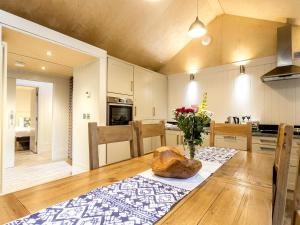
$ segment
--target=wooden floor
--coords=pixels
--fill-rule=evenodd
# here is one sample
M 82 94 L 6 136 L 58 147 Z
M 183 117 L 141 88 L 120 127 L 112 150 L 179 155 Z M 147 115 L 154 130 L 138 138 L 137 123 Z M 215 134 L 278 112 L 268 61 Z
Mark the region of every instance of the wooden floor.
M 70 176 L 72 171 L 72 167 L 67 162 L 63 160 L 57 161 L 52 160 L 50 151 L 46 152 L 42 152 L 38 154 L 35 154 L 28 150 L 29 151 L 17 151 L 15 157 L 15 167 L 5 169 L 3 182 L 4 184 L 3 189 L 3 193 L 8 193 L 13 192 L 38 185 L 40 184 Z
M 240 152 L 235 156 L 212 176 L 181 201 L 166 215 L 157 224 L 182 224 L 187 225 L 191 224 L 212 225 L 271 225 L 271 194 L 272 190 L 271 186 L 272 172 L 273 156 L 268 154 L 263 154 Z M 137 174 L 150 168 L 151 164 L 152 154 L 115 164 L 114 164 L 92 171 L 69 177 L 13 193 L 0 197 L 0 222 L 1 224 L 29 214 L 52 205 L 80 195 L 100 186 L 104 186 L 123 179 Z

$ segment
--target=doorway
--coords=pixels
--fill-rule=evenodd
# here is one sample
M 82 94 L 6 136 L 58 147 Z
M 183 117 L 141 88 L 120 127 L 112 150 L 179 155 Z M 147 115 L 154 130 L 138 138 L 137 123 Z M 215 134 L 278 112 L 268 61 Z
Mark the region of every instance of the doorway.
M 53 132 L 53 83 L 36 81 L 23 79 L 17 79 L 12 77 L 8 77 L 7 84 L 7 108 L 9 112 L 9 119 L 7 147 L 4 156 L 5 163 L 4 166 L 4 192 L 11 192 L 25 188 L 34 185 L 71 175 L 71 166 L 66 159 L 57 159 L 56 151 L 52 151 L 53 145 L 52 130 Z
M 5 124 L 3 156 L 2 162 L 3 168 L 2 176 L 2 180 L 3 193 L 13 192 L 19 190 L 69 176 L 83 166 L 78 163 L 78 159 L 86 159 L 81 156 L 82 148 L 74 154 L 73 147 L 79 149 L 78 145 L 73 145 L 74 140 L 73 135 L 80 136 L 83 129 L 73 129 L 73 125 L 84 123 L 85 126 L 88 121 L 83 121 L 78 111 L 87 110 L 82 104 L 91 100 L 83 98 L 78 109 L 73 106 L 73 96 L 78 97 L 84 96 L 87 87 L 85 83 L 88 77 L 94 76 L 97 80 L 100 72 L 98 64 L 99 59 L 81 52 L 63 46 L 35 36 L 8 28 L 2 28 L 3 41 L 7 44 L 7 84 L 5 110 Z M 20 89 L 27 90 L 32 99 L 28 113 L 23 115 L 17 111 L 18 106 L 17 102 L 19 94 Z M 41 100 L 43 88 L 48 85 L 53 100 L 47 99 Z M 74 82 L 77 90 L 73 91 L 73 78 L 82 74 L 82 80 Z M 45 112 L 47 107 L 52 108 Z M 76 164 L 72 158 L 77 159 Z M 41 119 L 47 115 L 47 119 Z M 44 120 L 44 125 L 40 122 Z M 95 101 L 97 96 L 95 93 Z M 73 110 L 75 115 L 73 118 Z

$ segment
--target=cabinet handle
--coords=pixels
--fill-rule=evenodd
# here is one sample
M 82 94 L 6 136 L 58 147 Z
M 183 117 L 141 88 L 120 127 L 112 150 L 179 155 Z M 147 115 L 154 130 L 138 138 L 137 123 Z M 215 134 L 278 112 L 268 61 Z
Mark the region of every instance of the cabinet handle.
M 260 147 L 261 151 L 262 150 L 275 151 L 277 149 L 270 147 Z
M 130 86 L 131 84 L 131 92 L 133 92 L 133 82 L 132 80 Z
M 157 115 L 156 114 L 156 110 L 154 106 L 153 108 L 153 116 Z
M 137 107 L 135 105 L 134 110 L 134 116 L 138 115 L 137 114 Z
M 260 139 L 260 142 L 265 143 L 276 143 L 276 140 Z
M 179 145 L 179 135 L 177 135 L 177 145 Z
M 234 139 L 235 141 L 236 137 L 237 136 L 224 136 L 224 139 Z

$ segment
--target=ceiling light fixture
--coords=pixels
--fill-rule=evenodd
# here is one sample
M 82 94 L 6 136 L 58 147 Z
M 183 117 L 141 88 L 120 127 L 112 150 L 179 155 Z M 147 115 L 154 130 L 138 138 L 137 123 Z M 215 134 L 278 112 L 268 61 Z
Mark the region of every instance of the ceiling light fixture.
M 240 74 L 245 74 L 245 65 L 240 65 Z
M 189 36 L 193 38 L 201 37 L 201 36 L 205 35 L 207 31 L 205 25 L 199 20 L 198 15 L 198 0 L 197 1 L 197 15 L 196 19 L 191 25 L 188 32 Z
M 20 61 L 16 61 L 15 64 L 16 67 L 25 67 L 25 63 Z
M 194 80 L 195 78 L 195 74 L 194 73 L 190 73 L 190 81 Z
M 51 51 L 47 51 L 46 55 L 47 53 L 47 56 L 52 56 L 52 52 Z
M 46 67 L 44 66 L 41 67 L 42 70 L 46 70 Z

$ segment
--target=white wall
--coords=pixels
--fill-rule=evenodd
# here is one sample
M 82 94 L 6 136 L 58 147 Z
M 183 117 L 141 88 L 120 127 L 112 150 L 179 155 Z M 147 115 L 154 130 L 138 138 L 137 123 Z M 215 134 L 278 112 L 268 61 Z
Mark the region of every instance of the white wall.
M 90 169 L 89 168 L 89 156 L 88 133 L 88 122 L 99 122 L 101 117 L 105 119 L 106 109 L 102 105 L 100 106 L 101 93 L 102 94 L 106 95 L 106 89 L 105 92 L 101 91 L 100 82 L 100 60 L 92 63 L 74 69 L 73 76 L 74 76 L 73 97 L 73 151 L 72 158 L 73 172 L 75 173 Z M 105 153 L 105 147 L 102 146 L 99 151 L 100 163 L 104 165 L 106 156 Z M 83 115 L 88 113 L 90 114 L 90 119 L 83 119 Z M 87 98 L 85 92 L 90 92 L 90 98 Z
M 13 88 L 15 90 L 16 94 L 15 102 L 16 114 L 16 126 L 20 126 L 19 121 L 19 117 L 25 117 L 30 118 L 31 116 L 31 101 L 35 99 L 31 99 L 33 90 L 29 89 L 15 87 L 10 87 Z
M 52 116 L 53 106 L 52 108 L 53 102 L 53 84 L 51 83 L 41 83 L 38 89 L 38 153 L 49 151 L 51 151 L 52 145 Z M 57 158 L 53 154 L 53 158 Z
M 205 69 L 199 72 L 195 77 L 195 81 L 189 81 L 189 76 L 181 74 L 168 76 L 168 120 L 173 119 L 172 110 L 183 105 L 188 106 L 192 104 L 199 104 L 200 100 L 204 92 L 208 92 L 208 109 L 213 111 L 215 120 L 219 122 L 224 122 L 228 116 L 239 116 L 247 114 L 251 115 L 253 119 L 258 120 L 263 123 L 277 123 L 285 122 L 291 124 L 300 124 L 300 79 L 296 80 L 278 81 L 270 83 L 263 83 L 260 79 L 261 76 L 275 67 L 275 57 L 269 57 L 265 58 L 257 59 L 248 62 L 246 66 L 246 75 L 240 75 L 238 66 L 233 64 Z
M 12 78 L 8 78 L 7 81 L 7 99 L 6 104 L 7 116 L 6 120 L 7 120 L 6 126 L 7 124 L 6 131 L 6 139 L 5 150 L 3 151 L 4 163 L 4 168 L 12 167 L 14 166 L 15 154 L 15 129 L 14 131 L 15 126 L 15 122 L 16 108 L 15 104 L 16 100 L 16 79 Z
M 61 160 L 67 158 L 68 144 L 68 133 L 69 119 L 68 121 L 69 113 L 69 78 L 58 77 L 52 76 L 48 76 L 36 74 L 25 74 L 9 73 L 8 76 L 14 78 L 34 81 L 52 83 L 53 85 L 53 113 L 52 134 L 52 138 L 53 142 L 52 149 L 52 160 Z

